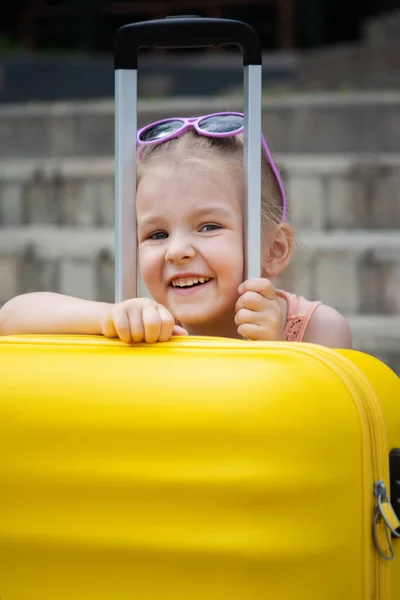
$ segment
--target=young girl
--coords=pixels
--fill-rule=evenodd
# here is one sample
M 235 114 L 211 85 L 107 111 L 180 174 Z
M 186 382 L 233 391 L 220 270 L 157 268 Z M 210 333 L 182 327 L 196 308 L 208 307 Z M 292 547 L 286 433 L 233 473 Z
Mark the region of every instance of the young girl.
M 244 281 L 243 240 L 244 176 L 243 157 L 243 115 L 236 113 L 223 113 L 192 119 L 170 119 L 150 125 L 138 132 L 137 194 L 136 199 L 138 248 L 141 275 L 153 299 L 141 298 L 127 300 L 118 304 L 108 304 L 49 293 L 25 294 L 12 299 L 0 309 L 0 335 L 30 333 L 101 334 L 108 337 L 118 337 L 126 343 L 166 341 L 174 334 L 215 336 L 276 341 L 282 340 L 312 342 L 332 347 L 351 348 L 351 334 L 346 320 L 332 308 L 317 302 L 311 302 L 276 288 L 276 281 L 288 266 L 292 252 L 293 233 L 286 220 L 286 200 L 282 182 L 264 139 L 262 163 L 262 278 Z

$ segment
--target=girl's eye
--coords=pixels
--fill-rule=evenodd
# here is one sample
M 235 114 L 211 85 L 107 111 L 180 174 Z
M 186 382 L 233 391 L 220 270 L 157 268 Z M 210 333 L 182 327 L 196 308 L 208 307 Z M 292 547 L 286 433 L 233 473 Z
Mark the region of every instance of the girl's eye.
M 148 236 L 148 239 L 153 240 L 162 240 L 167 238 L 168 236 L 167 232 L 159 231 Z
M 209 232 L 221 229 L 221 225 L 220 227 L 219 225 L 210 223 L 203 226 L 200 231 L 205 232 Z

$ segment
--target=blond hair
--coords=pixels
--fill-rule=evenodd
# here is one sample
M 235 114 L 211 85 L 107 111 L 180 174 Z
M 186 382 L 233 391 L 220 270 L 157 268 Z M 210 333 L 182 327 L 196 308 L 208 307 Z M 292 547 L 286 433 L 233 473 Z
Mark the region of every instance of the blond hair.
M 240 174 L 243 180 L 244 159 L 243 152 L 243 135 L 220 138 L 214 138 L 199 135 L 190 130 L 181 136 L 159 144 L 153 144 L 139 147 L 137 154 L 137 187 L 149 167 L 156 167 L 160 162 L 167 163 L 183 168 L 200 167 L 206 172 L 212 169 L 217 169 L 221 171 L 221 166 L 226 168 L 227 175 L 231 178 L 234 172 Z M 262 154 L 261 177 L 261 190 L 262 200 L 261 217 L 262 229 L 273 227 L 279 224 L 282 220 L 282 199 L 280 190 L 274 174 L 263 150 Z

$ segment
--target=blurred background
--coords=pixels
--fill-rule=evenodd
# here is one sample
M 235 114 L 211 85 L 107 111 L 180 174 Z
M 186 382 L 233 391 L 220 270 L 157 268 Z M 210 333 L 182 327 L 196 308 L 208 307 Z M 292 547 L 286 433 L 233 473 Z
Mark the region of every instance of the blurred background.
M 112 55 L 113 38 L 119 26 L 132 22 L 181 14 L 234 18 L 248 22 L 258 32 L 263 48 L 263 129 L 282 171 L 289 198 L 290 216 L 298 240 L 294 260 L 280 285 L 299 294 L 331 304 L 347 316 L 352 327 L 355 347 L 379 357 L 400 373 L 400 0 L 101 0 L 14 0 L 3 14 L 0 29 L 0 305 L 18 293 L 46 289 L 106 301 L 113 301 L 114 269 L 113 238 L 114 214 L 114 75 Z M 141 53 L 139 63 L 139 125 L 167 116 L 204 114 L 216 110 L 241 110 L 243 106 L 241 61 L 237 48 L 188 51 L 147 50 Z

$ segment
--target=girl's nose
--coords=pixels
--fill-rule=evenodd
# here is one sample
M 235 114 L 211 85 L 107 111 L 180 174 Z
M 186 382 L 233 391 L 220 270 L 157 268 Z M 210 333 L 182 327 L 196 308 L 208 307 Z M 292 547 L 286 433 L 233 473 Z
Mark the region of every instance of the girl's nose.
M 195 254 L 195 251 L 193 247 L 188 238 L 182 236 L 172 238 L 171 236 L 169 245 L 165 255 L 165 261 L 172 263 L 180 263 L 185 262 L 193 258 Z

